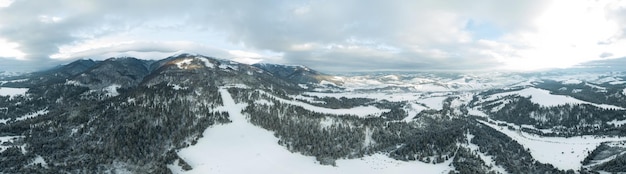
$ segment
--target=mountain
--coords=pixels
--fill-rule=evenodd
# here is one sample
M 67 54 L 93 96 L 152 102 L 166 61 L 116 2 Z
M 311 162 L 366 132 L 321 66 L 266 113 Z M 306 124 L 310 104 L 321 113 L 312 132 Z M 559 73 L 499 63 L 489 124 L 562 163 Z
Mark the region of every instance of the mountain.
M 180 54 L 154 61 L 131 58 L 113 58 L 101 61 L 81 60 L 46 71 L 13 76 L 0 80 L 0 173 L 408 173 L 417 171 L 423 173 L 564 173 L 625 172 L 626 146 L 626 72 L 601 72 L 559 71 L 528 73 L 377 73 L 342 76 L 324 74 L 303 66 L 264 64 L 249 65 L 200 55 Z
M 319 83 L 325 81 L 336 83 L 338 82 L 332 76 L 324 74 L 304 66 L 289 66 L 273 64 L 261 63 L 263 64 L 253 64 L 252 66 L 256 67 L 268 72 L 281 79 L 301 84 Z

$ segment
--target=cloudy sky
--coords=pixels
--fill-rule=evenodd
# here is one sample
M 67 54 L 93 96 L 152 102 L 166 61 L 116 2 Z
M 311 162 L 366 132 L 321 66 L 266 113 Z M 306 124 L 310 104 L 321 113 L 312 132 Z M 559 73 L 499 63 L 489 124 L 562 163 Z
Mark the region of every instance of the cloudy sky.
M 269 0 L 242 1 L 236 0 L 180 0 L 174 1 L 130 0 L 0 0 L 0 71 L 32 71 L 83 58 L 100 59 L 121 56 L 132 56 L 150 59 L 159 59 L 182 52 L 194 53 L 248 63 L 261 62 L 304 65 L 327 72 L 385 70 L 529 70 L 566 67 L 585 61 L 626 57 L 626 1 L 546 0 L 520 0 L 516 1 L 486 0 L 465 1 L 461 0 L 387 0 L 291 0 L 287 1 Z

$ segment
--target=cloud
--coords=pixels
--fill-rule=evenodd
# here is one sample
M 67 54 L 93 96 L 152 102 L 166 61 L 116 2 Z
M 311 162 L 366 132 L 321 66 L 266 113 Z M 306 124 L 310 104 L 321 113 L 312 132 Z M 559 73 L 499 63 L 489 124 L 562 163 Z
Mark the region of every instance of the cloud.
M 199 1 L 191 0 L 169 1 L 132 1 L 120 0 L 98 1 L 66 0 L 35 1 L 29 0 L 0 0 L 0 58 L 17 65 L 21 62 L 41 62 L 50 63 L 65 62 L 79 58 L 106 58 L 110 56 L 133 56 L 156 57 L 183 51 L 248 62 L 264 61 L 274 63 L 301 64 L 328 71 L 391 70 L 485 70 L 497 68 L 518 69 L 530 69 L 566 66 L 603 57 L 612 58 L 625 56 L 626 11 L 624 3 L 617 1 L 554 1 L 534 0 L 513 2 L 496 0 L 462 1 L 454 0 L 432 1 L 399 0 L 387 1 L 358 0 L 330 1 L 315 0 L 277 1 L 264 0 L 252 1 L 226 0 Z M 35 66 L 14 66 L 32 70 Z

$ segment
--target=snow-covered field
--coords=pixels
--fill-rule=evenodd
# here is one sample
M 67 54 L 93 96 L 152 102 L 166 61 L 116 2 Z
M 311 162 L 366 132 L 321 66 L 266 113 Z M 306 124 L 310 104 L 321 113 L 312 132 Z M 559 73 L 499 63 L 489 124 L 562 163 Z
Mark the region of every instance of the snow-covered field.
M 278 139 L 271 132 L 251 124 L 241 112 L 245 105 L 236 103 L 225 88 L 219 90 L 224 102 L 224 109 L 229 112 L 232 123 L 212 126 L 203 132 L 203 138 L 199 139 L 197 144 L 181 150 L 177 154 L 194 168 L 190 171 L 183 171 L 177 164 L 167 166 L 175 173 L 219 173 L 223 174 L 254 173 L 273 173 L 282 174 L 299 173 L 304 174 L 309 173 L 314 174 L 323 173 L 327 174 L 360 173 L 366 174 L 393 173 L 447 173 L 454 168 L 450 167 L 451 160 L 436 165 L 419 162 L 408 162 L 393 160 L 382 154 L 377 154 L 357 159 L 347 159 L 337 160 L 337 167 L 321 165 L 316 162 L 315 158 L 306 156 L 296 153 L 292 153 L 277 143 Z
M 559 95 L 550 94 L 550 91 L 545 90 L 532 87 L 527 88 L 517 91 L 507 92 L 495 94 L 484 100 L 488 101 L 492 100 L 496 100 L 502 97 L 512 95 L 517 95 L 525 97 L 531 97 L 530 100 L 534 103 L 544 106 L 550 107 L 551 106 L 556 106 L 568 104 L 589 104 L 600 108 L 611 109 L 617 109 L 624 110 L 625 108 L 620 107 L 612 105 L 603 104 L 599 104 L 583 101 L 569 96 Z
M 367 117 L 378 116 L 384 112 L 388 112 L 390 109 L 380 109 L 376 107 L 372 106 L 360 106 L 352 108 L 344 109 L 334 109 L 321 107 L 298 101 L 292 100 L 288 100 L 278 97 L 277 97 L 265 92 L 259 91 L 264 95 L 277 100 L 283 103 L 302 107 L 307 110 L 316 112 L 321 113 L 329 114 L 344 115 L 355 115 L 359 117 Z
M 515 130 L 510 130 L 505 126 L 499 126 L 482 121 L 480 122 L 497 130 L 505 134 L 513 139 L 526 148 L 530 149 L 530 152 L 534 159 L 540 162 L 551 164 L 557 168 L 567 170 L 571 169 L 576 170 L 580 169 L 582 166 L 581 162 L 587 155 L 603 142 L 614 141 L 622 141 L 626 140 L 626 137 L 604 137 L 584 136 L 568 137 L 570 138 L 560 137 L 544 137 Z
M 4 137 L 0 137 L 0 152 L 2 152 L 8 148 L 12 147 L 10 146 L 5 146 L 2 144 L 6 143 L 10 143 L 15 141 L 16 139 L 23 138 L 23 136 L 2 136 Z
M 5 96 L 14 97 L 20 95 L 25 95 L 28 90 L 28 88 L 16 88 L 0 87 L 0 96 Z
M 49 111 L 47 109 L 43 109 L 45 110 L 42 110 L 32 113 L 16 118 L 16 121 L 19 121 L 28 119 L 43 115 L 47 114 Z

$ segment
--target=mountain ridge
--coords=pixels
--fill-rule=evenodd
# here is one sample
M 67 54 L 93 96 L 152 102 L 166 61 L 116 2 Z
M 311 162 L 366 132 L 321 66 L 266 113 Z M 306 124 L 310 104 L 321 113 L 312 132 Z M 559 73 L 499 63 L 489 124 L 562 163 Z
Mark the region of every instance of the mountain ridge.
M 373 168 L 367 164 L 356 168 L 384 174 L 406 164 L 443 166 L 441 172 L 474 173 L 556 173 L 600 171 L 618 172 L 625 171 L 620 165 L 626 151 L 619 143 L 626 134 L 626 112 L 619 108 L 626 99 L 626 76 L 620 73 L 598 74 L 537 73 L 531 74 L 496 74 L 482 75 L 425 73 L 413 74 L 376 74 L 356 76 L 330 76 L 303 66 L 262 64 L 250 65 L 200 55 L 180 54 L 157 60 L 142 60 L 134 58 L 113 58 L 102 61 L 80 60 L 43 73 L 26 74 L 14 80 L 0 81 L 0 173 L 184 173 L 189 172 L 206 173 L 204 165 L 214 165 L 188 155 L 202 152 L 196 150 L 213 141 L 230 142 L 230 138 L 206 140 L 205 134 L 235 121 L 264 130 L 271 139 L 262 140 L 291 154 L 307 156 L 310 163 L 334 166 L 332 171 L 339 173 L 357 170 L 345 166 L 345 162 L 365 161 L 385 164 L 386 168 Z M 568 154 L 559 149 L 548 151 L 537 149 L 536 144 L 559 148 L 573 142 L 572 136 L 590 139 L 588 143 L 579 144 Z M 4 88 L 28 90 L 22 94 L 3 95 Z M 204 158 L 214 160 L 234 160 L 210 155 Z M 267 160 L 253 161 L 266 166 Z M 371 157 L 384 158 L 379 161 L 370 161 Z M 239 132 L 230 132 L 235 140 Z M 237 148 L 250 148 L 246 143 Z M 238 130 L 231 125 L 228 130 Z M 568 158 L 565 162 L 557 157 Z

